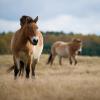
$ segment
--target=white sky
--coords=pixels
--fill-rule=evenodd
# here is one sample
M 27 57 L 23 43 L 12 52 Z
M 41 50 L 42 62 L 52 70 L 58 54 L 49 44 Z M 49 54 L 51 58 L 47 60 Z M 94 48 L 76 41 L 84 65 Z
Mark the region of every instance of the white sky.
M 0 0 L 0 32 L 5 31 L 15 31 L 20 27 L 19 22 L 20 17 L 23 15 L 28 15 L 34 18 L 38 15 L 39 16 L 39 20 L 38 24 L 40 28 L 40 30 L 45 31 L 56 31 L 73 32 L 80 32 L 84 34 L 88 34 L 95 33 L 100 35 L 100 0 Z

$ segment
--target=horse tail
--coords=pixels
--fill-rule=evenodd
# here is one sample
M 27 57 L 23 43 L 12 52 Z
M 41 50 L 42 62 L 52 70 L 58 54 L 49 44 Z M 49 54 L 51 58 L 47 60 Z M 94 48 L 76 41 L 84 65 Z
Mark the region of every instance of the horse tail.
M 50 53 L 47 64 L 49 64 L 51 62 L 52 58 L 52 53 Z
M 8 69 L 7 70 L 8 74 L 9 73 L 13 70 L 14 70 L 14 65 L 12 66 Z

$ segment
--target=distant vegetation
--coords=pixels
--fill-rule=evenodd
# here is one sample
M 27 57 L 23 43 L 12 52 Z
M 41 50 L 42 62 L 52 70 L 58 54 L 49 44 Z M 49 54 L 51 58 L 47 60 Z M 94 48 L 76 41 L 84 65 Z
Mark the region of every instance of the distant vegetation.
M 50 49 L 52 44 L 56 41 L 65 41 L 65 42 L 69 41 L 73 38 L 80 38 L 83 42 L 83 48 L 82 55 L 96 56 L 100 56 L 100 36 L 94 35 L 96 34 L 88 35 L 82 35 L 81 33 L 77 33 L 69 32 L 71 33 L 57 32 L 42 32 L 44 37 L 44 48 L 43 53 L 50 53 Z M 13 32 L 9 32 L 7 33 L 4 32 L 0 33 L 0 54 L 11 54 L 10 45 L 11 38 L 13 34 Z

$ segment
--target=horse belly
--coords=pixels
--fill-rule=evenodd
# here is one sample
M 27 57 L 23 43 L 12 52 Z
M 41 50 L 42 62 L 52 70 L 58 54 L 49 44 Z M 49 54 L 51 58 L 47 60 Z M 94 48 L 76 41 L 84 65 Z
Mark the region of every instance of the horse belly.
M 56 49 L 57 56 L 58 55 L 62 57 L 66 57 L 64 58 L 68 57 L 68 50 L 64 49 Z
M 25 63 L 29 62 L 28 61 L 28 56 L 25 52 L 21 51 L 20 53 L 19 51 L 19 56 L 20 60 L 24 62 Z

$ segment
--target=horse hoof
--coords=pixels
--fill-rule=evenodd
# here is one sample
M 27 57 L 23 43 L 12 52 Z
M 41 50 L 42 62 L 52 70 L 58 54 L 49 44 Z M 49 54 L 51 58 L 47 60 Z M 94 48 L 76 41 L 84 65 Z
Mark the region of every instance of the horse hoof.
M 70 62 L 70 65 L 72 65 L 72 62 Z
M 73 64 L 76 66 L 77 64 L 78 63 Z
M 17 78 L 17 76 L 15 76 L 14 79 L 15 81 Z
M 76 61 L 74 65 L 78 64 L 77 63 Z
M 33 79 L 35 79 L 35 76 L 30 77 Z
M 29 75 L 26 75 L 26 78 L 29 79 Z

